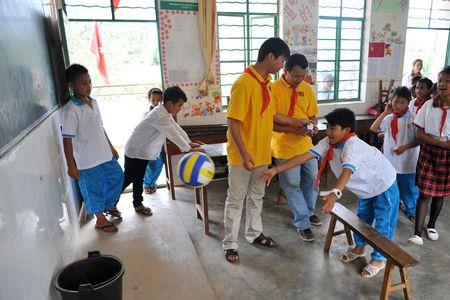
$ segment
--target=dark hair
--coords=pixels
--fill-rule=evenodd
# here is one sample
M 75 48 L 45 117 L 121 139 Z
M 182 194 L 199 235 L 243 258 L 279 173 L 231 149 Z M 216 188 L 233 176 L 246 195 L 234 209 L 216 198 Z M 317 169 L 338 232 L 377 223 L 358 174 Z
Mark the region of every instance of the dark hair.
M 65 71 L 65 77 L 66 83 L 74 83 L 76 80 L 78 75 L 88 73 L 88 69 L 85 67 L 79 64 L 71 64 Z
M 431 86 L 430 92 L 431 94 L 435 94 L 437 91 L 437 83 L 435 83 L 437 82 L 433 83 L 432 88 Z
M 392 97 L 396 97 L 395 96 L 404 98 L 405 99 L 409 102 L 411 99 L 411 92 L 408 87 L 404 86 L 398 86 L 400 87 L 396 87 L 392 92 Z
M 438 76 L 442 76 L 440 75 L 443 74 L 450 75 L 450 65 L 447 65 L 449 66 L 445 66 L 439 73 Z
M 415 84 L 419 81 L 418 80 L 422 78 L 422 76 L 418 75 L 416 76 L 414 76 L 411 80 L 412 85 L 417 85 Z
M 173 102 L 171 103 L 175 104 L 181 101 L 185 102 L 187 101 L 187 97 L 185 93 L 180 87 L 176 86 L 171 86 L 173 87 L 168 87 L 164 92 L 162 96 L 164 104 L 168 102 Z
M 305 56 L 301 54 L 295 53 L 297 54 L 292 54 L 287 60 L 285 64 L 285 68 L 290 72 L 294 67 L 294 66 L 298 66 L 303 69 L 306 69 L 308 66 L 308 62 Z
M 258 55 L 257 62 L 261 62 L 271 53 L 277 58 L 282 55 L 287 58 L 290 56 L 290 52 L 289 47 L 283 40 L 279 38 L 274 37 L 268 39 L 264 41 L 259 50 Z
M 148 98 L 149 98 L 154 94 L 162 95 L 163 93 L 161 89 L 154 87 L 156 88 L 151 88 L 148 92 Z
M 356 127 L 356 120 L 354 112 L 349 109 L 345 108 L 338 108 L 329 113 L 325 116 L 325 118 L 328 124 L 332 126 L 338 125 L 344 128 L 350 127 L 350 132 L 354 132 Z
M 425 84 L 429 90 L 432 88 L 433 84 L 433 82 L 429 79 L 427 77 L 423 77 L 421 78 L 417 81 L 417 85 L 419 83 Z
M 418 61 L 419 63 L 419 60 L 422 64 L 423 66 L 423 62 L 422 59 L 415 59 L 412 64 L 413 67 Z

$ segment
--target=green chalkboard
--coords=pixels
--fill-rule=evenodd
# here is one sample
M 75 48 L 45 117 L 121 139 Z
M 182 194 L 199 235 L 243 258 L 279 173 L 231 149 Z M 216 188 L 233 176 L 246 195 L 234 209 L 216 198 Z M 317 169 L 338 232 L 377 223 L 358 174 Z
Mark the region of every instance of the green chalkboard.
M 30 1 L 14 0 L 2 1 L 0 8 L 0 28 L 1 32 L 0 41 L 0 155 L 4 154 L 8 144 L 15 140 L 29 128 L 58 106 L 67 92 L 63 79 L 64 63 L 61 43 L 59 36 L 58 20 L 54 11 L 54 0 Z

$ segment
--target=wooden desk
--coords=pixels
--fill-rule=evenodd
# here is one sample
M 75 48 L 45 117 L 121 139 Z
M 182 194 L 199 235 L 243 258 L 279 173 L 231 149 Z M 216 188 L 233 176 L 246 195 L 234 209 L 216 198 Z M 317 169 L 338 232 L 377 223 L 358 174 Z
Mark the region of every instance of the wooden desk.
M 216 172 L 212 181 L 222 180 L 226 180 L 228 177 L 228 170 L 226 152 L 226 143 L 219 143 L 217 144 L 213 144 L 202 146 L 205 150 L 207 155 L 211 157 L 215 164 Z M 204 226 L 204 230 L 205 236 L 209 234 L 208 202 L 207 186 L 195 189 L 195 198 L 196 212 L 197 218 L 203 220 Z
M 227 125 L 203 125 L 201 126 L 181 126 L 186 132 L 191 140 L 194 142 L 199 141 L 206 144 L 226 143 L 226 137 Z M 167 187 L 171 192 L 171 196 L 173 200 L 176 200 L 174 180 L 174 174 L 172 168 L 172 161 L 171 156 L 176 155 L 181 153 L 177 146 L 168 140 L 167 139 L 164 148 L 164 153 L 165 151 L 164 159 L 166 178 L 166 183 Z

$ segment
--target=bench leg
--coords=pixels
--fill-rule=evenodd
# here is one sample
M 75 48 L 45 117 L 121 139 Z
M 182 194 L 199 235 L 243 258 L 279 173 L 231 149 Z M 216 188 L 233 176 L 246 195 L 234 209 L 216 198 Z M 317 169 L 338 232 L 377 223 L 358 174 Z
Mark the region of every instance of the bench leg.
M 324 247 L 324 251 L 325 253 L 329 253 L 329 251 L 334 233 L 335 228 L 337 220 L 337 218 L 333 215 L 331 215 L 331 217 L 325 243 Z
M 350 228 L 344 224 L 344 228 L 347 240 L 347 242 L 349 246 L 353 246 L 354 244 L 352 236 L 350 230 Z
M 407 268 L 400 268 L 400 274 L 402 283 L 405 285 L 403 289 L 404 298 L 408 300 L 411 299 L 412 299 L 411 289 L 409 280 Z
M 389 295 L 391 291 L 391 284 L 393 277 L 393 271 L 394 265 L 390 259 L 388 259 L 387 262 L 385 270 L 383 282 L 381 295 L 380 298 L 382 300 L 387 300 L 389 299 Z

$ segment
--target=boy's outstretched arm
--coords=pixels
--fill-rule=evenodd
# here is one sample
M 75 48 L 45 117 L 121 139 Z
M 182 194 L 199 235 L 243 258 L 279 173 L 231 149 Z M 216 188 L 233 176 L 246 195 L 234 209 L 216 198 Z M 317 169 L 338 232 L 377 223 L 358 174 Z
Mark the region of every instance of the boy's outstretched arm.
M 63 144 L 68 170 L 68 175 L 74 179 L 78 179 L 80 175 L 80 173 L 77 167 L 73 156 L 73 152 L 72 139 L 70 138 L 63 138 Z
M 348 168 L 344 168 L 336 183 L 336 189 L 337 189 L 342 193 L 352 173 L 352 170 Z M 334 193 L 329 193 L 329 194 L 323 197 L 323 199 L 325 203 L 323 207 L 323 212 L 325 213 L 329 213 L 333 210 L 334 204 L 338 198 Z
M 303 154 L 295 156 L 281 164 L 270 169 L 261 172 L 259 176 L 260 180 L 269 183 L 270 181 L 276 174 L 299 165 L 303 164 L 309 160 L 310 159 L 315 158 L 315 156 L 308 152 Z

